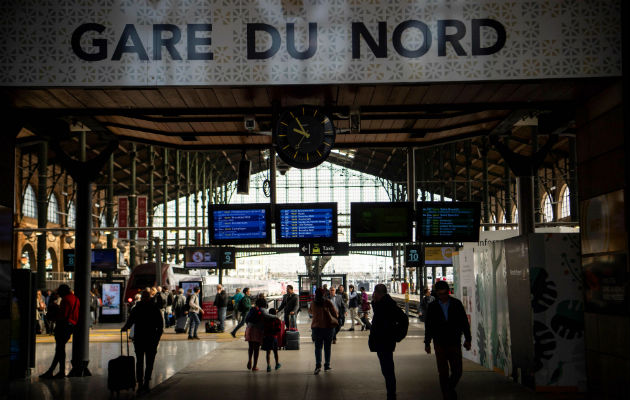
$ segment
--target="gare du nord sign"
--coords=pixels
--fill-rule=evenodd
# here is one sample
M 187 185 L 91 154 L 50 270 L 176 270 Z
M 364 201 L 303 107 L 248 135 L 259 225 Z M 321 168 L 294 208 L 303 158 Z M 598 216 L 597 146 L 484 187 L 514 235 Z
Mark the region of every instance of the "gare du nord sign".
M 61 0 L 57 1 L 26 0 L 1 6 L 5 42 L 0 57 L 0 86 L 84 86 L 235 85 L 357 83 L 398 83 L 596 77 L 621 76 L 621 41 L 620 2 L 613 0 L 511 1 L 411 0 L 394 2 L 383 0 L 368 2 L 352 0 L 274 0 L 243 2 L 224 0 Z

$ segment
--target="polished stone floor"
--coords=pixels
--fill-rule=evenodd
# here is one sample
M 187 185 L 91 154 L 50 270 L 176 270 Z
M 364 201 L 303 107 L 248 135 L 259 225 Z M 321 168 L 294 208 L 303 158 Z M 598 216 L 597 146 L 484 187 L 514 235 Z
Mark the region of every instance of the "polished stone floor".
M 236 340 L 227 334 L 200 334 L 202 341 L 185 341 L 185 335 L 176 335 L 167 331 L 160 345 L 150 393 L 141 397 L 155 399 L 245 399 L 249 400 L 340 399 L 385 399 L 385 387 L 376 355 L 367 350 L 367 332 L 341 332 L 333 348 L 332 363 L 333 370 L 317 376 L 313 375 L 314 357 L 307 316 L 298 324 L 302 334 L 300 351 L 280 351 L 281 369 L 267 373 L 264 357 L 259 361 L 260 371 L 253 372 L 246 369 L 247 355 L 247 343 L 242 339 L 243 328 Z M 40 336 L 37 348 L 37 364 L 32 378 L 12 383 L 10 397 L 18 399 L 58 399 L 97 400 L 110 398 L 106 383 L 107 362 L 120 353 L 118 328 L 111 326 L 101 326 L 93 331 L 90 349 L 90 369 L 94 376 L 89 378 L 68 378 L 60 380 L 41 380 L 36 376 L 45 371 L 51 361 L 54 349 L 48 338 Z M 410 328 L 409 335 L 397 348 L 395 355 L 399 399 L 441 399 L 434 356 L 423 353 L 423 326 L 415 323 Z M 460 399 L 546 399 L 543 395 L 532 392 L 506 379 L 471 362 L 464 361 L 464 375 L 458 388 Z M 135 398 L 134 393 L 122 391 L 120 398 Z M 71 355 L 71 343 L 66 349 Z

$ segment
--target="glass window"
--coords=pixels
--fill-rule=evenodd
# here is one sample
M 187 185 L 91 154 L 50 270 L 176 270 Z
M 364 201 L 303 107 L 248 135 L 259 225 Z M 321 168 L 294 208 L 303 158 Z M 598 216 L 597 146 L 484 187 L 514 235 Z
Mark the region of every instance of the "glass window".
M 560 195 L 561 201 L 560 218 L 566 218 L 570 216 L 570 192 L 568 186 L 565 186 L 561 196 Z
M 75 228 L 76 224 L 76 207 L 73 201 L 70 201 L 68 204 L 67 227 Z
M 549 222 L 553 221 L 554 215 L 553 211 L 553 207 L 550 195 L 546 195 L 543 204 L 543 221 L 545 222 Z
M 26 189 L 22 206 L 22 212 L 23 216 L 33 218 L 37 218 L 37 205 L 36 196 L 33 187 L 29 184 Z
M 49 198 L 49 199 L 47 211 L 47 216 L 48 222 L 58 224 L 60 223 L 59 218 L 59 209 L 57 200 L 55 195 L 53 193 Z

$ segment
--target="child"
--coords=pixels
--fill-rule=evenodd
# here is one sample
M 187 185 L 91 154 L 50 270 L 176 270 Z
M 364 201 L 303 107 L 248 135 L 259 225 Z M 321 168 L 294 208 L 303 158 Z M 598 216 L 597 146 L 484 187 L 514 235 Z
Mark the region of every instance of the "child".
M 270 357 L 271 350 L 273 350 L 275 361 L 276 362 L 275 369 L 279 369 L 281 365 L 278 361 L 278 341 L 276 336 L 281 330 L 281 322 L 276 316 L 276 310 L 272 308 L 269 311 L 269 316 L 265 318 L 263 336 L 263 340 L 261 349 L 266 351 L 267 372 L 271 372 Z

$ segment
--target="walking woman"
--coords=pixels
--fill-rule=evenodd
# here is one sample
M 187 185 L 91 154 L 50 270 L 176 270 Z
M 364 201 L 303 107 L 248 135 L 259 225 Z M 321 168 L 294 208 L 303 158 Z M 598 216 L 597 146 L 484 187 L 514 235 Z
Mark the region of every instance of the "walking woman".
M 260 347 L 263 341 L 264 325 L 264 319 L 268 313 L 267 312 L 267 301 L 261 293 L 255 301 L 255 306 L 250 309 L 245 319 L 247 325 L 245 335 L 245 340 L 249 343 L 248 352 L 248 358 L 247 369 L 251 369 L 253 371 L 258 371 L 257 364 L 259 356 Z M 252 362 L 252 355 L 253 357 L 253 365 Z
M 330 300 L 324 298 L 325 292 L 323 288 L 318 288 L 315 293 L 315 297 L 309 308 L 309 312 L 312 316 L 312 321 L 311 325 L 312 333 L 312 337 L 315 343 L 315 351 L 316 367 L 313 374 L 317 375 L 321 370 L 321 360 L 322 346 L 324 349 L 324 371 L 332 369 L 330 365 L 331 355 L 331 346 L 334 335 L 335 329 L 338 324 L 338 314 Z

